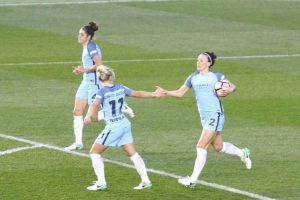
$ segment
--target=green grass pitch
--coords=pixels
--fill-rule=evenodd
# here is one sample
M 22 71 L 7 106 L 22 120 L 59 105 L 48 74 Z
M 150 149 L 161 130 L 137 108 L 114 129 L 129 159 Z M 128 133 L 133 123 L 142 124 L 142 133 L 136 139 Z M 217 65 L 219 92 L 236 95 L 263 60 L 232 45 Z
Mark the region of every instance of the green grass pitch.
M 19 137 L 47 144 L 63 147 L 73 142 L 72 115 L 74 96 L 82 78 L 72 76 L 72 66 L 80 61 L 82 47 L 77 42 L 77 33 L 80 27 L 92 19 L 101 23 L 101 30 L 96 33 L 95 41 L 101 46 L 104 62 L 115 69 L 117 76 L 116 82 L 137 90 L 154 90 L 156 85 L 171 89 L 175 89 L 181 85 L 189 74 L 196 70 L 195 60 L 187 59 L 164 61 L 155 61 L 155 59 L 178 58 L 196 58 L 201 51 L 208 50 L 215 51 L 219 57 L 261 55 L 281 55 L 300 54 L 300 1 L 268 0 L 212 0 L 111 3 L 60 5 L 2 6 L 6 3 L 35 3 L 45 2 L 41 0 L 0 0 L 0 133 Z M 237 92 L 223 99 L 226 120 L 223 138 L 241 147 L 246 146 L 252 150 L 253 169 L 247 170 L 237 158 L 219 154 L 209 148 L 208 160 L 200 179 L 276 199 L 300 199 L 300 146 L 300 89 L 300 56 L 293 57 L 233 59 L 219 59 L 214 69 L 223 73 L 230 80 L 237 85 Z M 0 156 L 0 200 L 11 200 L 44 199 L 50 200 L 81 199 L 150 199 L 251 199 L 250 197 L 200 185 L 194 190 L 181 187 L 176 179 L 151 173 L 149 175 L 153 182 L 153 189 L 148 191 L 135 191 L 131 188 L 139 183 L 139 178 L 135 170 L 108 163 L 105 166 L 109 190 L 105 192 L 90 192 L 85 189 L 95 178 L 90 159 L 44 148 L 37 148 Z M 185 97 L 180 99 L 167 98 L 156 100 L 152 99 L 144 100 L 127 98 L 127 102 L 135 111 L 136 117 L 131 120 L 137 149 L 144 159 L 148 167 L 183 176 L 190 175 L 196 155 L 195 147 L 201 131 L 193 91 L 189 91 Z M 84 141 L 85 149 L 81 153 L 87 153 L 94 140 L 104 126 L 102 122 L 84 128 Z M 120 149 L 110 148 L 102 155 L 106 158 L 130 164 L 131 162 Z M 0 138 L 0 152 L 29 145 L 28 144 L 7 139 Z M 51 63 L 52 62 L 75 62 L 73 63 Z M 49 63 L 39 65 L 33 63 Z M 129 62 L 137 59 L 141 61 Z

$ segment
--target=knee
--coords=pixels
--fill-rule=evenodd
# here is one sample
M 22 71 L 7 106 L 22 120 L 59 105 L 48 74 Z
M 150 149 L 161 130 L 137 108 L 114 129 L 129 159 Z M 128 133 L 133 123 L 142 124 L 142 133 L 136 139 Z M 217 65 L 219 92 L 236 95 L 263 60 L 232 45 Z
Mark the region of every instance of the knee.
M 93 145 L 90 150 L 89 153 L 90 156 L 97 154 L 101 154 L 98 152 L 97 151 L 95 147 L 94 149 L 94 145 Z
M 213 141 L 211 144 L 216 152 L 221 152 L 221 151 L 223 147 L 223 142 L 219 142 Z
M 73 115 L 76 116 L 81 116 L 83 114 L 83 110 L 76 107 L 75 107 L 73 111 Z
M 125 153 L 128 157 L 131 157 L 138 154 L 138 152 L 134 149 L 136 148 L 129 148 L 131 149 L 127 149 L 126 148 Z
M 130 154 L 130 156 L 128 153 L 128 157 L 133 161 L 137 159 L 137 158 L 141 156 L 136 152 L 134 154 Z
M 196 148 L 205 149 L 207 149 L 209 145 L 210 144 L 207 144 L 201 141 L 199 141 L 196 146 Z
M 215 151 L 218 152 L 225 152 L 226 148 L 226 143 L 224 142 L 220 143 L 212 143 L 213 146 Z
M 221 144 L 213 144 L 213 147 L 216 152 L 221 152 L 221 151 L 223 147 L 223 145 Z
M 135 155 L 139 153 L 135 152 L 125 152 L 128 157 L 133 157 Z

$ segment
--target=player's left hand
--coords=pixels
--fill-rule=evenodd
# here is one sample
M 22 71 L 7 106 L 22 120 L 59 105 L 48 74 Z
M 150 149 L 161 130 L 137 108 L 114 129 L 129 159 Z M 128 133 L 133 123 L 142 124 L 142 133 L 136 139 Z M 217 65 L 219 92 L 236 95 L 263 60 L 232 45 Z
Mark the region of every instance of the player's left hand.
M 218 93 L 218 96 L 222 97 L 226 97 L 227 96 L 235 90 L 231 87 L 223 87 L 222 89 L 218 90 L 217 95 Z

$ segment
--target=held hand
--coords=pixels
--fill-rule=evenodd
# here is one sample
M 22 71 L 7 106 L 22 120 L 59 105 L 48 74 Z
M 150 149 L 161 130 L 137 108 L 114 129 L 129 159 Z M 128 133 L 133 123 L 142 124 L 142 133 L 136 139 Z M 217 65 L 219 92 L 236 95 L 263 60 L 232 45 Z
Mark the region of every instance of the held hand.
M 165 89 L 161 88 L 160 86 L 156 86 L 156 91 L 163 92 L 165 92 Z
M 217 96 L 222 97 L 226 97 L 228 95 L 224 89 L 221 89 L 217 91 Z
M 165 96 L 165 90 L 162 88 L 158 86 L 156 86 L 156 89 L 154 93 L 156 97 L 156 98 L 160 98 Z
M 91 117 L 86 116 L 84 119 L 84 124 L 87 125 L 90 123 L 91 123 Z
M 231 93 L 232 93 L 234 89 L 231 87 L 223 87 L 222 89 L 218 90 L 217 95 L 218 93 L 218 96 L 222 97 L 226 97 L 227 96 Z

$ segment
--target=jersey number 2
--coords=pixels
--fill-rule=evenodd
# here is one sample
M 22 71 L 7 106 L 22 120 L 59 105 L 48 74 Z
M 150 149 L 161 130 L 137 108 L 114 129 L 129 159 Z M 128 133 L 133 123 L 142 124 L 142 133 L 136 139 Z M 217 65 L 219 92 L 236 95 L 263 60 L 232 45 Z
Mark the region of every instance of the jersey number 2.
M 215 119 L 212 118 L 211 120 L 210 118 L 211 122 L 209 124 L 210 126 L 214 126 Z
M 110 107 L 111 105 L 112 112 L 112 116 L 116 116 L 116 100 L 111 100 L 113 101 L 109 101 Z M 123 101 L 124 103 L 123 98 L 121 98 L 117 101 L 120 105 L 119 110 L 120 114 L 122 111 L 123 103 Z

